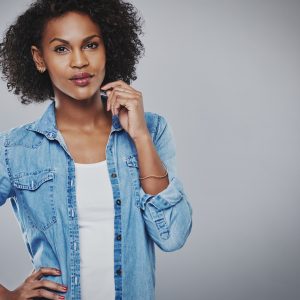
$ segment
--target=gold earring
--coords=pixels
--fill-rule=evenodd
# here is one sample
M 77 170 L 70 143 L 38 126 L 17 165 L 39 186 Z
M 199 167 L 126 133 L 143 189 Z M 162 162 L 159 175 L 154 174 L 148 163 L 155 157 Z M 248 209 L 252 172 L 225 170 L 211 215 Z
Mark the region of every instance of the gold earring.
M 46 68 L 44 67 L 37 66 L 38 71 L 41 73 L 45 72 Z

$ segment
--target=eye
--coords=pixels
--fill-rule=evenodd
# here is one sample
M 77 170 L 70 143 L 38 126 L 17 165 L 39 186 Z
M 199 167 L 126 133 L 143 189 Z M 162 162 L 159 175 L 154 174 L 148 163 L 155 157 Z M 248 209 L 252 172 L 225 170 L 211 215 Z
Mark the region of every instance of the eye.
M 91 45 L 96 47 L 88 47 L 94 49 L 98 47 L 98 43 L 94 42 L 90 42 L 92 43 L 87 44 L 87 46 L 90 46 Z
M 58 53 L 62 53 L 66 51 L 58 51 L 56 50 L 63 49 L 67 49 L 67 48 L 63 46 L 59 46 L 55 48 L 54 51 Z
M 64 49 L 68 49 L 67 48 L 63 46 L 59 46 L 55 48 L 54 51 L 58 53 L 65 53 L 67 52 L 62 50 Z M 88 44 L 87 43 L 87 47 L 91 49 L 99 48 L 98 47 L 98 43 L 96 42 L 92 42 Z

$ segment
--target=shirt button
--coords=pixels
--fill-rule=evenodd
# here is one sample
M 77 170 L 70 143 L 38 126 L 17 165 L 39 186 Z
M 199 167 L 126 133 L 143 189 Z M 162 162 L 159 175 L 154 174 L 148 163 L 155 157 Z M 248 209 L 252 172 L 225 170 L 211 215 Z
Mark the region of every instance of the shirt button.
M 117 205 L 121 205 L 121 200 L 119 199 L 116 200 Z
M 111 176 L 113 178 L 117 177 L 116 173 L 112 173 Z
M 120 234 L 118 235 L 117 236 L 117 240 L 119 240 L 120 242 L 121 238 L 121 234 Z
M 121 268 L 117 270 L 117 275 L 121 276 L 122 272 Z

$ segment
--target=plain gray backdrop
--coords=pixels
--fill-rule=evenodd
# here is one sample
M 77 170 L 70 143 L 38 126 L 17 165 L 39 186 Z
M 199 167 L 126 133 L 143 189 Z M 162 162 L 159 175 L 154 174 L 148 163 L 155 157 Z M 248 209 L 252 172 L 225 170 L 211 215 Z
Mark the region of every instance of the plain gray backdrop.
M 211 0 L 162 1 L 132 0 L 145 20 L 145 34 L 142 38 L 146 51 L 138 66 L 138 79 L 131 85 L 143 93 L 145 111 L 153 111 L 165 116 L 174 130 L 177 153 L 178 175 L 183 183 L 193 209 L 193 229 L 184 247 L 178 251 L 167 253 L 156 248 L 157 261 L 156 270 L 156 294 L 158 300 L 300 300 L 300 225 L 300 183 L 299 137 L 300 121 L 300 60 L 300 1 L 286 0 L 219 1 Z M 23 242 L 21 232 L 11 209 L 11 205 L 9 201 L 0 209 L 0 282 L 10 289 L 15 288 L 33 270 Z M 43 104 L 21 105 L 15 96 L 7 91 L 6 82 L 0 81 L 1 102 L 0 131 L 35 120 L 44 112 L 50 101 Z M 1 33 L 31 1 L 14 0 L 0 3 L 0 27 Z

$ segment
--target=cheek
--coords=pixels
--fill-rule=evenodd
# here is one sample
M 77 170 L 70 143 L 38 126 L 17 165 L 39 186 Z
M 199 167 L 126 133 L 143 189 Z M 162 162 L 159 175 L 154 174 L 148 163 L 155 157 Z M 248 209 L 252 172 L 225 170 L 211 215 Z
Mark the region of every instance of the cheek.
M 98 57 L 100 56 L 96 57 L 94 61 L 95 61 L 94 67 L 95 65 L 95 71 L 98 73 L 99 77 L 103 77 L 105 75 L 106 71 L 106 63 L 105 56 L 103 57 L 104 56 Z
M 67 63 L 66 65 L 65 61 L 60 61 L 54 60 L 49 64 L 48 65 L 48 72 L 50 77 L 53 82 L 57 82 L 61 81 L 67 77 L 68 77 L 67 71 Z
M 62 81 L 63 81 L 64 78 L 60 75 L 62 75 L 62 73 L 59 73 L 58 70 L 52 70 L 49 72 L 49 76 L 52 82 L 55 86 L 60 86 Z
M 98 54 L 94 53 L 94 54 L 96 54 L 91 57 L 91 58 L 98 67 L 99 68 L 104 68 L 106 63 L 106 54 L 104 50 L 105 49 L 100 49 L 102 50 L 97 53 Z
M 105 68 L 105 63 L 106 65 L 105 60 L 103 60 L 97 59 L 95 62 L 94 66 L 98 69 L 101 70 Z

